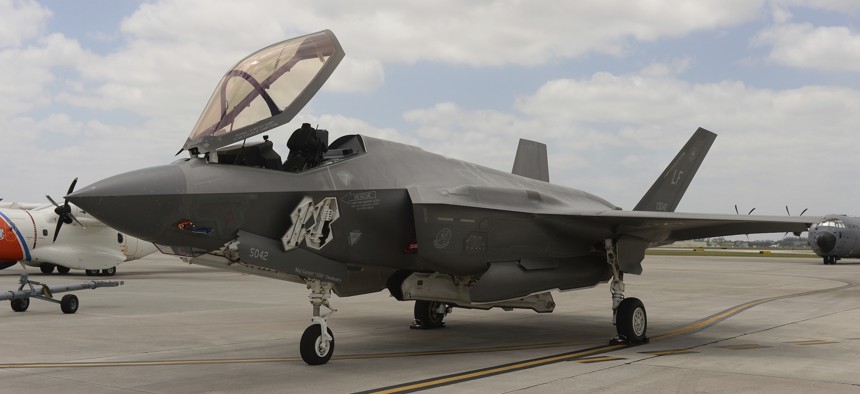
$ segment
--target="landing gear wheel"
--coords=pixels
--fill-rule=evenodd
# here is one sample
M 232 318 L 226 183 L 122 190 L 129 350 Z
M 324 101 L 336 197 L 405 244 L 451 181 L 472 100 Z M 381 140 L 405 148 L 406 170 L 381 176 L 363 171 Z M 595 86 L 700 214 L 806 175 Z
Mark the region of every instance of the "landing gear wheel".
M 445 326 L 443 320 L 447 313 L 440 313 L 438 309 L 446 307 L 443 303 L 434 301 L 416 300 L 414 307 L 414 319 L 417 321 L 413 322 L 413 328 L 431 329 L 440 328 Z
M 19 299 L 15 299 L 11 300 L 11 307 L 13 311 L 18 312 L 24 312 L 28 309 L 30 302 L 29 298 L 23 298 Z
M 86 275 L 89 276 L 98 276 L 99 272 L 99 270 L 85 270 Z
M 101 270 L 101 276 L 114 276 L 116 272 L 116 267 L 112 267 L 110 268 Z
M 79 306 L 79 302 L 76 296 L 72 294 L 68 294 L 63 296 L 60 303 L 62 312 L 65 314 L 72 314 L 76 312 Z
M 638 298 L 625 298 L 620 304 L 616 312 L 616 326 L 619 337 L 626 340 L 628 344 L 635 345 L 648 342 L 646 333 L 647 327 L 647 317 L 644 305 Z
M 44 274 L 50 274 L 54 271 L 55 265 L 50 263 L 41 263 L 39 267 L 41 272 Z
M 62 266 L 57 265 L 56 268 L 58 273 L 61 274 L 67 274 L 70 272 L 70 268 Z
M 335 344 L 333 335 L 331 330 L 327 328 L 327 332 L 331 340 L 326 340 L 323 336 L 320 324 L 313 324 L 306 329 L 302 336 L 300 344 L 300 352 L 303 360 L 310 365 L 322 365 L 329 361 L 333 354 Z

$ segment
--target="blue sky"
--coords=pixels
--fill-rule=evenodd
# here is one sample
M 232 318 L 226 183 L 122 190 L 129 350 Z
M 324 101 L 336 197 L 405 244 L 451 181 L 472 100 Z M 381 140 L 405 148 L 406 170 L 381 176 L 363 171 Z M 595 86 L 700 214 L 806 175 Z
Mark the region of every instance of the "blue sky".
M 418 145 L 424 149 L 508 171 L 520 136 L 548 143 L 552 181 L 594 193 L 630 210 L 696 127 L 705 127 L 720 135 L 678 210 L 692 212 L 732 213 L 734 204 L 764 214 L 783 214 L 785 205 L 814 214 L 841 213 L 860 215 L 856 148 L 860 142 L 860 1 L 832 0 L 701 1 L 682 3 L 666 1 L 535 2 L 517 1 L 267 1 L 62 1 L 0 0 L 0 154 L 5 160 L 0 196 L 7 200 L 42 201 L 45 193 L 60 197 L 74 176 L 84 185 L 114 174 L 172 161 L 223 72 L 247 53 L 287 38 L 324 29 L 335 31 L 348 56 L 295 122 L 268 134 L 283 143 L 296 124 L 307 120 L 337 135 L 361 133 Z

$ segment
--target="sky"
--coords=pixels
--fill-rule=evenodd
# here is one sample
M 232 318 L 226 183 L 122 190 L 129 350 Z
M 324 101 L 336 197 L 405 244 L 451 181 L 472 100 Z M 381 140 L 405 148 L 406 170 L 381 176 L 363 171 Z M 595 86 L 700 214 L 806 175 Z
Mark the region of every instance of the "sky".
M 807 216 L 840 213 L 860 216 L 860 1 L 854 0 L 550 1 L 431 1 L 377 0 L 352 1 L 86 0 L 0 0 L 0 196 L 7 201 L 45 202 L 45 193 L 60 199 L 75 176 L 81 186 L 131 170 L 172 162 L 222 75 L 239 59 L 274 42 L 325 29 L 335 32 L 347 55 L 330 79 L 293 122 L 267 133 L 286 157 L 286 139 L 301 122 L 309 122 L 337 136 L 358 133 L 416 145 L 428 151 L 510 172 L 519 137 L 547 143 L 551 182 L 596 194 L 623 208 L 631 210 L 698 126 L 719 135 L 678 208 L 682 212 L 734 213 L 734 207 L 759 214 L 784 215 L 786 205 L 794 215 L 808 208 Z

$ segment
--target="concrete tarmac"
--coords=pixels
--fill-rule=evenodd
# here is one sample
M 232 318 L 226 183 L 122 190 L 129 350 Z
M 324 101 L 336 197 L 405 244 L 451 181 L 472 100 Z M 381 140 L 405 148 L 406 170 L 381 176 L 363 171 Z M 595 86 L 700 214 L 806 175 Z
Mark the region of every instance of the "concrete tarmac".
M 301 361 L 298 350 L 301 333 L 310 324 L 311 308 L 303 285 L 184 264 L 174 257 L 159 255 L 119 266 L 116 277 L 97 279 L 126 281 L 122 287 L 76 291 L 81 306 L 76 314 L 64 315 L 56 304 L 32 300 L 28 312 L 14 313 L 5 301 L 0 304 L 0 392 L 126 393 L 345 392 L 484 392 L 562 393 L 691 392 L 860 392 L 860 264 L 846 259 L 835 265 L 823 265 L 819 258 L 713 257 L 646 256 L 643 276 L 626 276 L 627 296 L 641 298 L 647 310 L 651 343 L 635 347 L 609 346 L 607 339 L 614 335 L 608 283 L 589 289 L 554 294 L 558 308 L 551 315 L 525 311 L 480 311 L 457 309 L 446 318 L 447 327 L 435 330 L 409 330 L 413 303 L 396 301 L 385 292 L 331 300 L 338 312 L 328 321 L 336 339 L 335 357 L 328 365 L 312 367 Z M 30 270 L 33 280 L 59 285 L 95 279 L 73 271 L 71 275 L 41 275 Z M 16 289 L 20 267 L 0 271 L 0 290 Z

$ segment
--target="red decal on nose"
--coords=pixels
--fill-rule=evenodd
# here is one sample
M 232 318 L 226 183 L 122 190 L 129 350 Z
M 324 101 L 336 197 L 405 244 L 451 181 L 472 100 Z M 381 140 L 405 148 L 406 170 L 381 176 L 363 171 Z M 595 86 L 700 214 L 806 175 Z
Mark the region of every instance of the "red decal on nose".
M 24 253 L 19 241 L 13 229 L 4 221 L 0 219 L 0 262 L 7 262 L 23 260 L 24 256 Z

